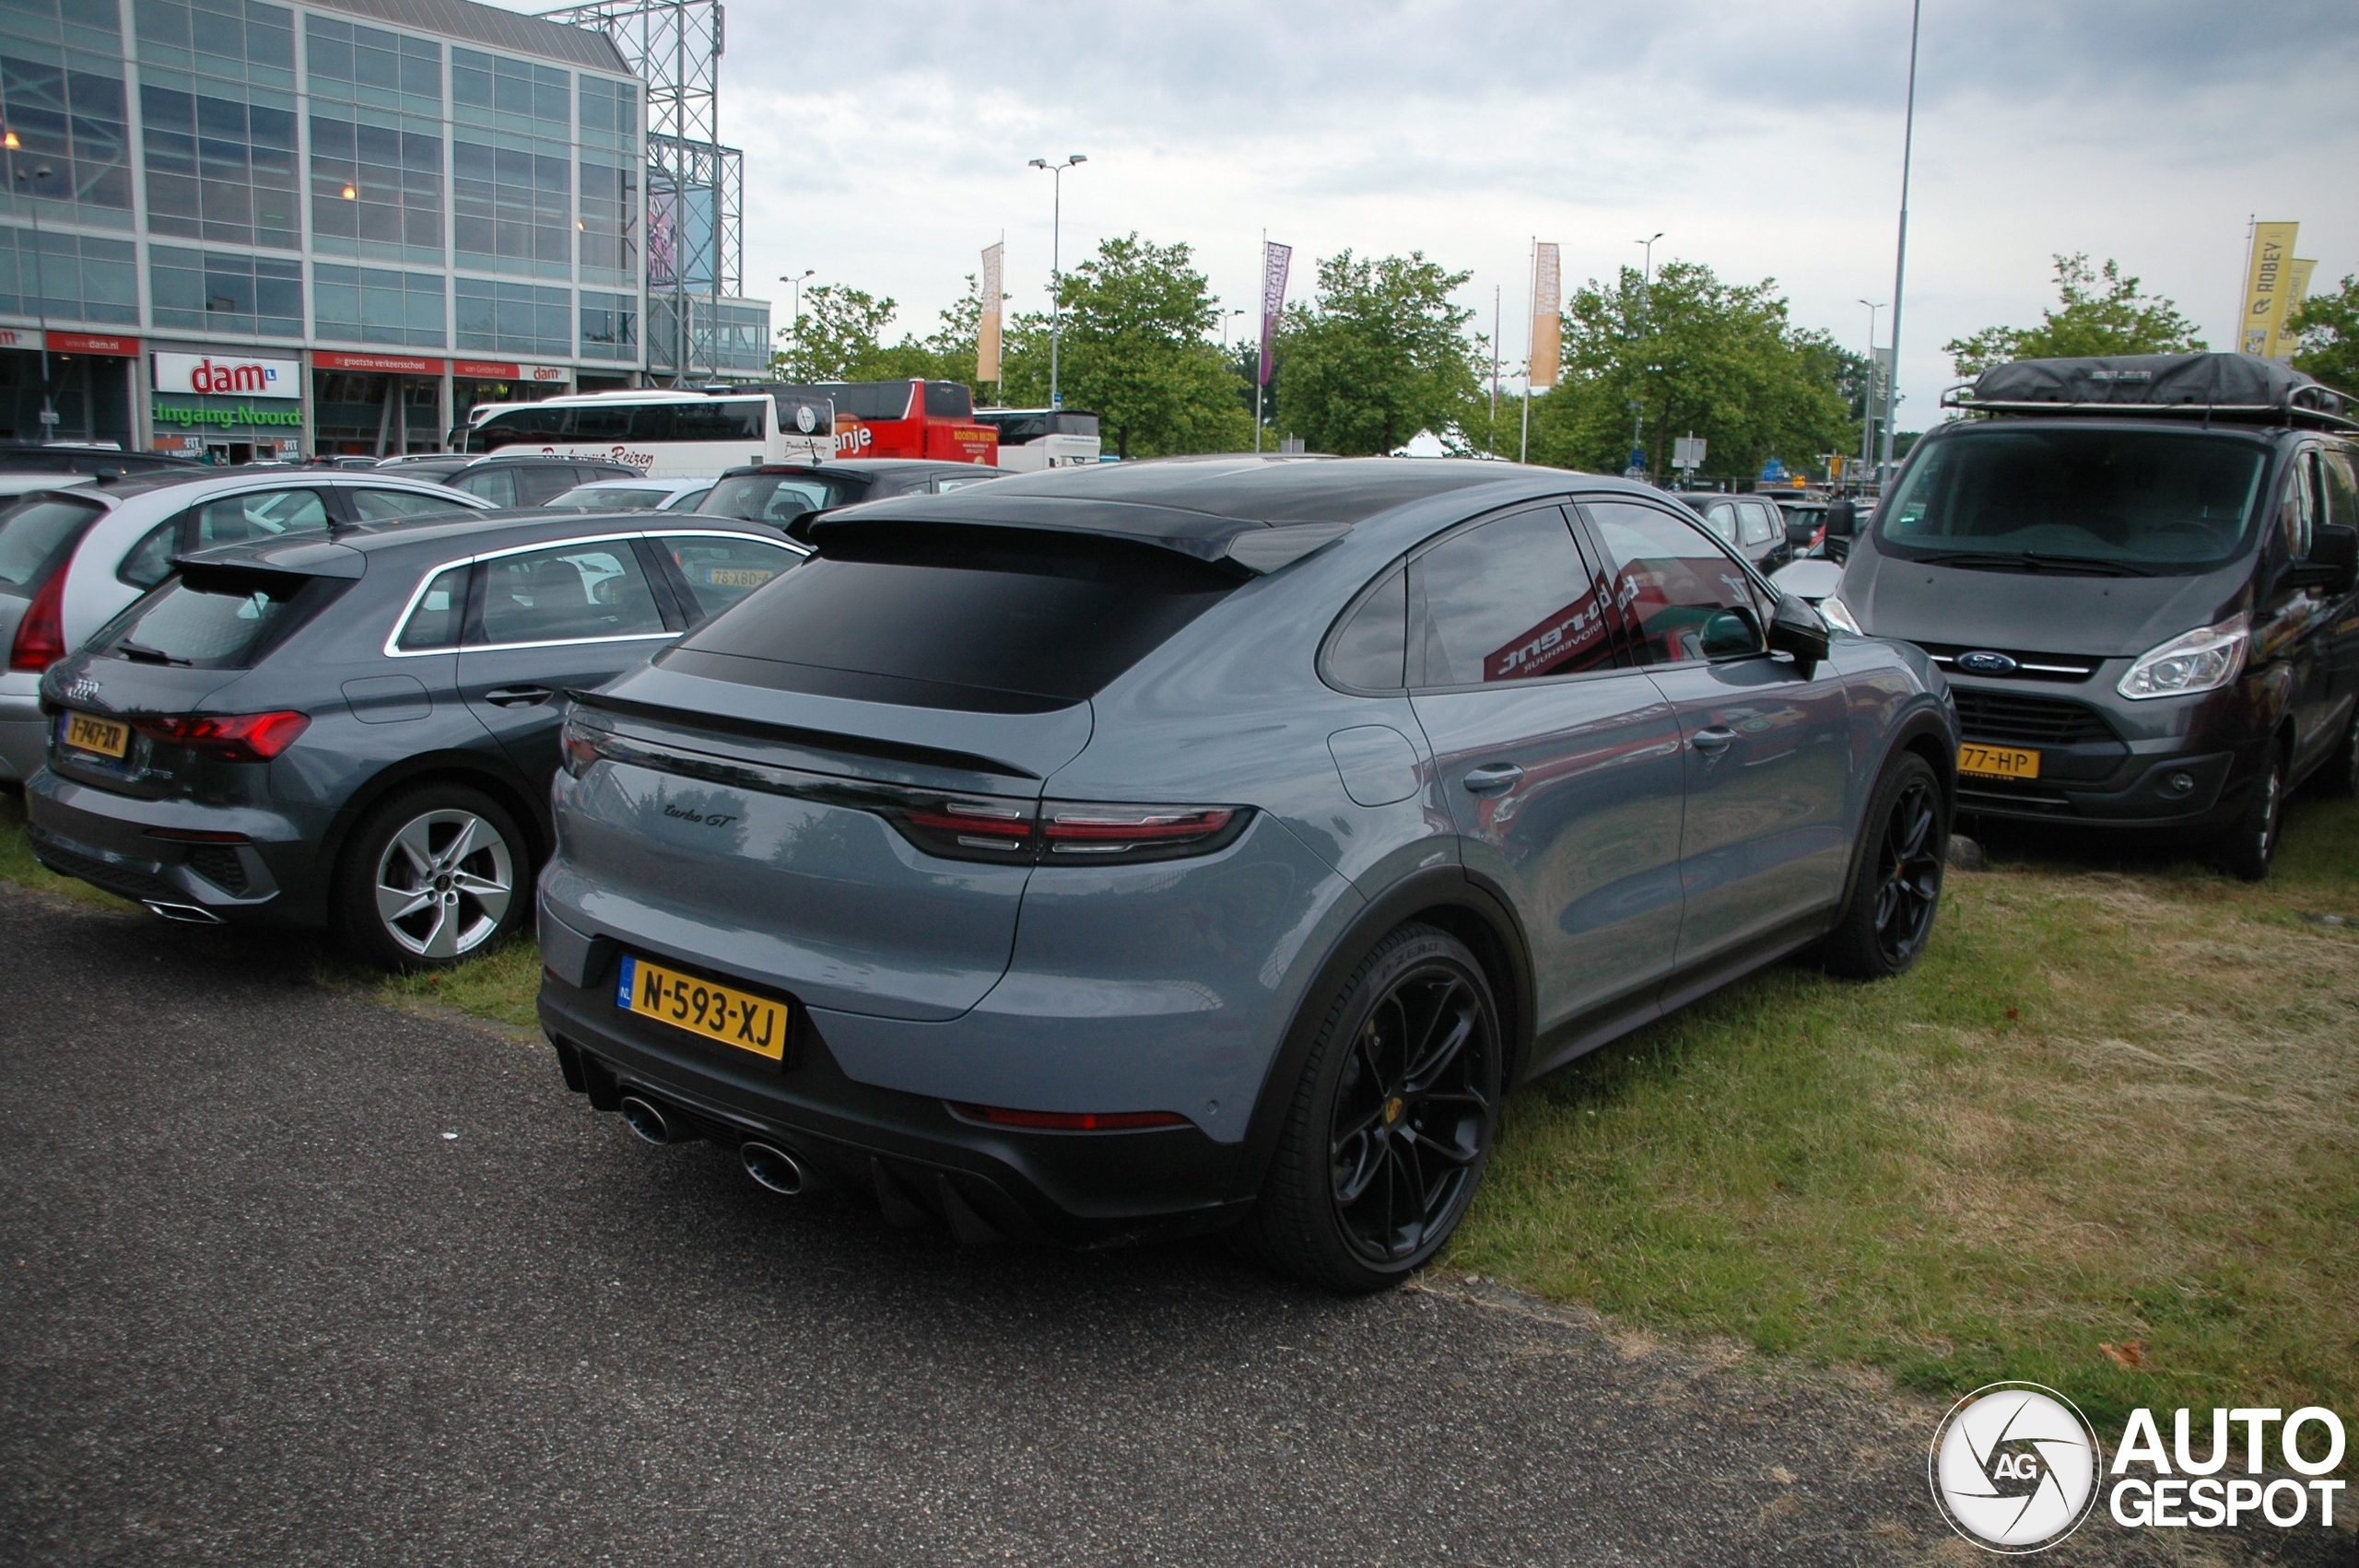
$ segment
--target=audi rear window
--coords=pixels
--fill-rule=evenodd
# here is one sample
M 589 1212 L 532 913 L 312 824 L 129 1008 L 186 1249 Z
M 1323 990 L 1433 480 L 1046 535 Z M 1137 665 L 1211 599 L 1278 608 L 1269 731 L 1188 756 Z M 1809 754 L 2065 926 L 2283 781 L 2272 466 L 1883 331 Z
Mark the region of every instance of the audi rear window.
M 1046 711 L 1088 699 L 1232 591 L 1240 579 L 1226 571 L 1167 550 L 1104 538 L 979 527 L 874 524 L 828 532 L 817 556 L 752 593 L 659 659 L 763 685 L 905 705 L 986 711 Z M 763 662 L 759 669 L 705 664 L 707 655 Z
M 134 604 L 100 633 L 97 654 L 130 661 L 206 669 L 249 669 L 350 586 L 349 579 L 312 578 L 286 573 L 213 568 L 193 570 L 162 585 Z

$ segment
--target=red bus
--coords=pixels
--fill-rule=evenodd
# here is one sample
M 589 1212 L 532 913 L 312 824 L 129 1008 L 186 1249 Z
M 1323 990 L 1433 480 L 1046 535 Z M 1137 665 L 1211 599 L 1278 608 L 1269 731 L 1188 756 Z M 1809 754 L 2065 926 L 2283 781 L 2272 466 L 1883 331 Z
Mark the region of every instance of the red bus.
M 960 382 L 912 380 L 792 385 L 766 383 L 743 390 L 831 398 L 835 410 L 836 457 L 840 458 L 908 458 L 996 464 L 999 443 L 999 430 L 974 418 L 970 388 Z

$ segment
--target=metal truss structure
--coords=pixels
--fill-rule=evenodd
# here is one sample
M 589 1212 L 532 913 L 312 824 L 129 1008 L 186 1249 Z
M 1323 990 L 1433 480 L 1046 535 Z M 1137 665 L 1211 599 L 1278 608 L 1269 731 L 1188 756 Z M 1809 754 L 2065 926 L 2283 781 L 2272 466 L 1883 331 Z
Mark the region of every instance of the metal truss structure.
M 663 366 L 676 384 L 696 369 L 717 369 L 715 345 L 699 342 L 690 324 L 719 320 L 722 300 L 743 294 L 743 157 L 719 141 L 720 66 L 726 41 L 722 0 L 588 0 L 539 14 L 545 18 L 600 32 L 610 39 L 646 88 L 646 238 L 651 367 Z M 660 317 L 665 341 L 656 341 L 657 300 L 669 302 Z

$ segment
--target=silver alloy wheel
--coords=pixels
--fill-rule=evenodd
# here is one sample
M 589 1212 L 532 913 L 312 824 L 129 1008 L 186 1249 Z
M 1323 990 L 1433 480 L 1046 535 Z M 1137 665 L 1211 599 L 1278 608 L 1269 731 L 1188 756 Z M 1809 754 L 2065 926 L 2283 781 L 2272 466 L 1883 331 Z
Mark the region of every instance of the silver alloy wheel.
M 514 893 L 514 869 L 511 848 L 496 826 L 475 813 L 462 809 L 438 809 L 417 815 L 391 837 L 376 870 L 375 899 L 381 923 L 389 936 L 409 954 L 429 959 L 452 959 L 474 952 L 499 930 Z

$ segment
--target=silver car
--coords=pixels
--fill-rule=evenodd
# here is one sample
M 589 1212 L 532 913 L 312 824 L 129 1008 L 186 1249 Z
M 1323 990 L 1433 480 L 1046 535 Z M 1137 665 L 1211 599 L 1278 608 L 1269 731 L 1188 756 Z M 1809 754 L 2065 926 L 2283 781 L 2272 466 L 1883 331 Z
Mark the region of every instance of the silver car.
M 173 555 L 215 544 L 329 532 L 334 526 L 492 508 L 489 502 L 429 483 L 380 473 L 272 468 L 226 472 L 172 471 L 92 483 L 60 474 L 56 486 L 18 495 L 0 509 L 0 642 L 8 648 L 7 667 L 0 675 L 0 781 L 22 782 L 42 765 L 48 732 L 37 693 L 42 672 L 86 641 L 100 626 L 170 575 Z
M 557 848 L 540 883 L 541 1018 L 569 1084 L 652 1141 L 702 1136 L 735 1148 L 756 1180 L 788 1192 L 827 1181 L 873 1195 L 888 1220 L 939 1222 L 967 1239 L 1011 1234 L 1094 1243 L 1156 1231 L 1235 1227 L 1249 1250 L 1301 1277 L 1345 1291 L 1381 1288 L 1431 1258 L 1463 1214 L 1490 1153 L 1504 1093 L 1754 969 L 1806 949 L 1854 977 L 1896 974 L 1923 951 L 1938 903 L 1958 738 L 1942 674 L 1913 647 L 1833 634 L 1672 502 L 1625 482 L 1508 464 L 1237 458 L 1060 470 L 825 513 L 809 529 L 816 555 L 573 708 L 554 795 Z

